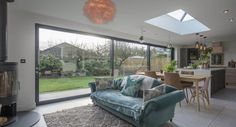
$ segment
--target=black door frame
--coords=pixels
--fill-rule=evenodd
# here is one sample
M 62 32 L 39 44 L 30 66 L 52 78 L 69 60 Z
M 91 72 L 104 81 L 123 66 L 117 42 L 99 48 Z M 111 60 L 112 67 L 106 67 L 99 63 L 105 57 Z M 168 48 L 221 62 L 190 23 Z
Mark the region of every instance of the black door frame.
M 109 36 L 97 34 L 81 31 L 74 30 L 65 28 L 48 25 L 36 23 L 35 26 L 35 99 L 36 105 L 48 104 L 51 103 L 69 100 L 73 99 L 77 99 L 83 97 L 88 97 L 90 94 L 81 95 L 69 97 L 62 98 L 51 100 L 43 101 L 39 101 L 39 64 L 38 66 L 39 58 L 39 28 L 43 28 L 53 30 L 65 32 L 82 34 L 85 35 L 89 35 L 97 37 L 101 37 L 109 39 L 111 39 L 112 43 L 111 46 L 112 47 L 110 51 L 111 64 L 110 66 L 112 70 L 111 73 L 113 76 L 114 64 L 113 66 L 114 60 L 114 40 L 119 41 L 123 41 L 129 43 L 133 43 L 137 44 L 146 45 L 147 47 L 147 59 L 148 57 L 147 64 L 148 68 L 146 69 L 150 70 L 151 69 L 150 66 L 150 46 L 162 48 L 167 48 L 166 46 L 151 44 L 153 43 L 144 42 L 146 43 L 139 43 L 141 42 L 125 39 Z M 171 48 L 171 60 L 174 60 L 174 56 L 175 56 L 174 48 Z
M 87 94 L 81 95 L 73 96 L 62 98 L 55 99 L 51 100 L 41 101 L 39 99 L 39 93 L 40 95 L 39 90 L 39 28 L 49 28 L 49 26 L 40 24 L 35 24 L 35 99 L 36 105 L 40 105 L 53 103 L 58 102 L 65 101 L 69 100 L 76 99 L 84 97 L 87 97 L 91 94 Z

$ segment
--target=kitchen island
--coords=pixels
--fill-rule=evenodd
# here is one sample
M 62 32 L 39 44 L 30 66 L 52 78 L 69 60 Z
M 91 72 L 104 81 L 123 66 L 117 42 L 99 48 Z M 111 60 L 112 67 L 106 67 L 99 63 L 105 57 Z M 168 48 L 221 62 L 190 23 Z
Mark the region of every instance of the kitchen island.
M 208 90 L 209 92 L 209 96 L 210 96 L 219 91 L 220 90 L 225 88 L 225 70 L 227 69 L 223 68 L 217 68 L 201 69 L 185 69 L 179 68 L 181 69 L 177 69 L 181 74 L 181 71 L 186 71 L 193 72 L 194 75 L 200 75 L 207 76 L 211 76 L 211 79 L 209 83 L 210 83 Z M 205 83 L 203 82 L 198 83 L 201 85 L 202 85 Z

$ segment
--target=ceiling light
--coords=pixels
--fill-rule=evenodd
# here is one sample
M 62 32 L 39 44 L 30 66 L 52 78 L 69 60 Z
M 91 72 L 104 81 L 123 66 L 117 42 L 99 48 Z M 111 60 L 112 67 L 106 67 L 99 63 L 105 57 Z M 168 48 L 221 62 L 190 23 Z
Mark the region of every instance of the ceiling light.
M 205 35 L 204 40 L 203 50 L 206 51 L 207 47 L 207 44 L 206 46 L 207 42 L 206 40 L 207 38 Z
M 88 0 L 85 4 L 83 10 L 84 8 L 84 15 L 88 17 L 88 19 L 94 23 L 99 24 L 103 24 L 108 22 L 112 20 L 115 14 L 116 10 L 115 4 L 114 4 L 112 0 Z
M 198 40 L 195 44 L 195 48 L 197 49 L 201 46 L 199 46 L 199 43 Z
M 145 37 L 141 36 L 139 38 L 140 43 L 144 43 L 145 41 L 144 42 L 144 38 Z
M 139 42 L 141 43 L 145 43 L 147 41 L 144 40 L 144 36 L 143 35 L 145 31 L 146 33 L 145 29 L 144 31 L 142 27 L 141 30 L 141 36 L 139 38 Z
M 169 33 L 169 38 L 168 36 L 169 41 L 169 45 L 168 43 L 167 48 L 173 48 L 172 42 L 171 39 L 171 33 Z
M 234 22 L 234 18 L 232 18 L 228 21 L 233 22 Z
M 200 46 L 198 41 L 198 37 L 199 33 L 194 34 L 196 35 L 196 39 L 195 48 L 198 49 L 199 49 Z
M 229 12 L 229 10 L 224 10 L 223 12 L 224 14 L 228 14 Z
M 167 48 L 173 48 L 173 45 L 171 43 L 167 45 Z
M 200 50 L 203 50 L 203 44 L 201 43 L 199 47 Z

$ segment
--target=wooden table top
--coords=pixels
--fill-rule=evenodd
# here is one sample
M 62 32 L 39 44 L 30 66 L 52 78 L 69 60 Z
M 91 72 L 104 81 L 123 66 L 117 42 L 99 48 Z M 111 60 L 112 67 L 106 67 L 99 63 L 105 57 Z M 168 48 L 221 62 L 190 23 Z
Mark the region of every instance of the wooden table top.
M 206 79 L 206 76 L 200 75 L 192 75 L 180 74 L 181 81 L 185 81 L 194 82 L 199 81 L 197 82 L 202 81 Z M 164 73 L 157 72 L 156 74 L 158 78 L 160 78 L 164 79 Z M 144 72 L 138 72 L 135 74 L 143 75 L 146 73 Z
M 206 79 L 206 76 L 198 75 L 192 75 L 180 74 L 180 77 L 182 81 L 201 81 Z M 164 79 L 164 74 L 159 74 L 161 73 L 157 74 L 157 76 Z

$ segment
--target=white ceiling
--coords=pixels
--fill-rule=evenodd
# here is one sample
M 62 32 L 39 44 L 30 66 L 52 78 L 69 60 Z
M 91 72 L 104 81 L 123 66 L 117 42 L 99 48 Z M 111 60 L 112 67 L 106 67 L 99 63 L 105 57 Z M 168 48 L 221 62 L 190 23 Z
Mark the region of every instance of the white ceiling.
M 236 19 L 236 0 L 113 0 L 115 3 L 117 8 L 117 12 L 115 17 L 113 21 L 107 24 L 101 25 L 96 25 L 91 23 L 83 14 L 83 7 L 86 1 L 87 0 L 16 0 L 13 6 L 21 10 L 27 11 L 44 15 L 51 16 L 68 20 L 90 25 L 110 30 L 129 34 L 133 35 L 140 36 L 141 26 L 146 31 L 144 34 L 145 37 L 163 42 L 167 42 L 168 40 L 169 32 L 160 28 L 145 23 L 143 22 L 147 20 L 179 9 L 183 9 L 199 21 L 211 29 L 212 30 L 201 34 L 207 35 L 210 41 L 229 41 L 236 40 L 236 21 L 230 24 L 229 19 L 232 18 Z M 184 45 L 189 44 L 193 44 L 195 38 L 194 34 L 181 36 L 171 32 L 171 39 L 175 44 Z M 230 13 L 225 15 L 222 10 L 229 9 Z

